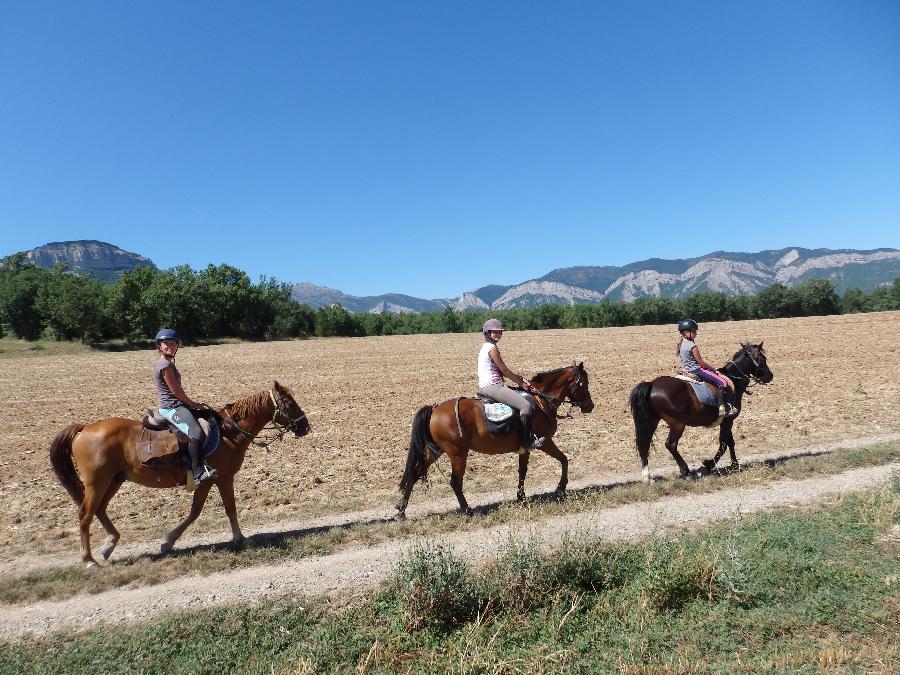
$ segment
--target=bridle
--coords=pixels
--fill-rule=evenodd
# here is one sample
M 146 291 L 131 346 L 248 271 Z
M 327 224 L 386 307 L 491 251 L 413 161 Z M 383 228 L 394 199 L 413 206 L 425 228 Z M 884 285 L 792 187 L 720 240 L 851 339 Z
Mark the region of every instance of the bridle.
M 726 365 L 731 364 L 738 372 L 742 378 L 748 381 L 748 389 L 751 385 L 751 382 L 756 384 L 767 385 L 757 374 L 761 367 L 756 359 L 754 359 L 749 350 L 749 347 L 743 347 L 740 353 L 741 356 L 744 356 L 750 360 L 754 367 L 754 368 L 749 374 L 744 372 L 742 368 L 733 359 L 727 362 Z
M 228 417 L 226 421 L 254 445 L 265 448 L 274 443 L 279 441 L 289 432 L 299 435 L 297 429 L 299 424 L 304 421 L 308 424 L 307 416 L 301 409 L 299 415 L 293 417 L 289 414 L 288 407 L 281 393 L 271 388 L 268 393 L 273 403 L 274 410 L 270 426 L 265 426 L 259 431 L 275 431 L 274 436 L 264 441 L 259 441 L 252 435 L 237 424 L 232 418 Z M 286 425 L 277 421 L 279 416 L 287 420 Z
M 573 394 L 583 382 L 581 369 L 577 365 L 573 365 L 575 372 L 575 378 L 569 385 L 565 392 L 558 398 L 550 396 L 539 391 L 535 390 L 528 392 L 537 396 L 547 402 L 552 408 L 557 417 L 561 419 L 571 417 L 570 413 L 564 416 L 558 415 L 557 410 L 563 403 L 568 402 L 571 406 L 579 408 L 583 412 L 590 398 L 589 391 L 583 400 L 577 400 L 573 398 Z

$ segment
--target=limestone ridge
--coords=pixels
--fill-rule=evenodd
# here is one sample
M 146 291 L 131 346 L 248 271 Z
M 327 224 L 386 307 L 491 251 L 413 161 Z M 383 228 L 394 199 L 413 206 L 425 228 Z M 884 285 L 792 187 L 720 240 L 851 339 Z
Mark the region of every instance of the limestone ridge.
M 102 281 L 111 283 L 124 272 L 140 267 L 155 267 L 154 263 L 148 258 L 135 253 L 129 252 L 111 244 L 94 240 L 80 240 L 78 241 L 54 242 L 38 247 L 26 253 L 26 257 L 41 268 L 51 268 L 60 263 L 64 263 L 70 272 L 80 275 L 90 274 Z
M 900 276 L 900 251 L 895 249 L 851 250 L 809 249 L 793 247 L 751 253 L 717 251 L 700 257 L 688 259 L 652 259 L 621 266 L 559 268 L 542 277 L 511 286 L 492 285 L 462 293 L 458 298 L 426 300 L 398 294 L 358 297 L 306 283 L 294 286 L 293 299 L 316 308 L 327 304 L 340 304 L 350 311 L 388 312 L 393 313 L 439 311 L 448 306 L 458 310 L 480 310 L 538 306 L 544 304 L 575 304 L 657 297 L 680 298 L 699 292 L 720 292 L 730 296 L 752 294 L 776 283 L 792 286 L 812 278 L 830 279 L 839 292 L 851 287 L 867 291 Z

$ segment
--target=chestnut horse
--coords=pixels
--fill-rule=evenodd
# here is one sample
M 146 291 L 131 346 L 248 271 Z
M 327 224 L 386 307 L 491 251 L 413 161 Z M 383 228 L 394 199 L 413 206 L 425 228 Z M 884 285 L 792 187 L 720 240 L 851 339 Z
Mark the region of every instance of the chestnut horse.
M 120 537 L 106 512 L 109 502 L 126 480 L 153 488 L 168 488 L 184 483 L 184 465 L 149 468 L 137 459 L 136 444 L 142 433 L 142 422 L 121 418 L 107 418 L 88 425 L 72 424 L 61 431 L 51 443 L 50 459 L 57 477 L 79 507 L 82 560 L 88 568 L 98 566 L 91 553 L 89 526 L 96 514 L 108 535 L 99 553 L 104 560 L 109 558 Z M 161 547 L 161 553 L 168 553 L 185 530 L 200 514 L 214 482 L 218 488 L 231 526 L 233 543 L 240 543 L 244 538 L 238 524 L 234 493 L 234 476 L 241 466 L 249 444 L 270 421 L 278 431 L 278 440 L 288 431 L 300 437 L 310 432 L 310 424 L 289 389 L 275 381 L 271 389 L 253 394 L 216 411 L 226 419 L 218 448 L 208 459 L 208 464 L 218 470 L 218 476 L 196 487 L 189 515 L 169 533 Z
M 401 499 L 398 505 L 398 517 L 403 518 L 414 484 L 419 480 L 426 478 L 429 467 L 442 453 L 446 453 L 451 463 L 451 486 L 459 502 L 461 512 L 467 515 L 474 515 L 463 494 L 462 486 L 469 449 L 486 454 L 500 454 L 520 451 L 521 443 L 521 430 L 517 428 L 505 434 L 491 434 L 485 426 L 482 401 L 478 399 L 455 398 L 436 405 L 422 407 L 414 417 L 409 451 L 404 473 L 400 483 Z M 535 395 L 537 410 L 532 417 L 532 429 L 537 435 L 545 438 L 541 450 L 561 463 L 561 478 L 556 490 L 557 498 L 564 496 L 568 478 L 568 460 L 551 439 L 557 430 L 557 409 L 566 399 L 585 413 L 591 412 L 594 407 L 588 387 L 588 375 L 582 363 L 568 367 L 537 374 L 530 381 L 539 394 Z M 530 454 L 525 452 L 519 456 L 518 500 L 525 500 L 524 485 Z
M 653 436 L 661 419 L 666 421 L 670 430 L 665 445 L 679 466 L 681 476 L 685 478 L 693 477 L 689 467 L 677 450 L 678 442 L 687 426 L 709 426 L 717 420 L 718 412 L 716 408 L 702 405 L 697 398 L 690 383 L 672 376 L 661 376 L 650 382 L 641 382 L 631 392 L 630 401 L 636 434 L 636 444 L 642 464 L 642 475 L 645 482 L 650 480 L 648 457 Z M 764 384 L 771 382 L 774 376 L 768 367 L 762 341 L 758 345 L 741 343 L 741 348 L 726 365 L 718 370 L 731 378 L 735 386 L 735 406 L 740 414 L 743 395 L 752 381 Z M 730 449 L 732 469 L 739 467 L 735 452 L 735 440 L 731 430 L 736 416 L 724 418 L 720 426 L 718 451 L 712 460 L 704 460 L 703 465 L 706 472 L 712 471 L 726 449 Z

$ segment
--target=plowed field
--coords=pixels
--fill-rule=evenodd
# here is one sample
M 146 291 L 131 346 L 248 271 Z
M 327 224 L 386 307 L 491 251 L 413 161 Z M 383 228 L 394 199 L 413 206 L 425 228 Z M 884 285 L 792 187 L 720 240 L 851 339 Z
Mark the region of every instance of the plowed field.
M 302 440 L 290 438 L 266 451 L 251 449 L 235 484 L 241 523 L 248 526 L 352 510 L 393 506 L 407 448 L 410 420 L 420 405 L 475 392 L 475 359 L 481 338 L 476 333 L 225 345 L 182 349 L 177 358 L 189 396 L 212 403 L 224 403 L 269 386 L 274 378 L 290 386 L 313 424 L 313 433 Z M 775 381 L 767 387 L 755 387 L 735 427 L 739 456 L 853 437 L 899 432 L 900 312 L 829 317 L 703 324 L 698 343 L 706 360 L 720 365 L 733 355 L 740 340 L 764 340 Z M 51 438 L 66 424 L 111 416 L 136 417 L 155 401 L 151 375 L 153 351 L 5 359 L 0 362 L 0 398 L 3 440 L 0 449 L 0 543 L 3 558 L 63 551 L 78 552 L 75 506 L 54 478 L 46 456 Z M 672 372 L 677 334 L 672 326 L 509 332 L 500 344 L 507 364 L 526 375 L 583 360 L 589 373 L 595 412 L 561 421 L 556 441 L 569 458 L 571 479 L 614 473 L 634 478 L 639 473 L 627 396 L 636 382 Z M 187 511 L 191 496 L 182 490 L 152 490 L 126 484 L 111 504 L 109 513 L 123 534 L 123 543 L 160 539 Z M 469 493 L 504 488 L 513 496 L 517 463 L 515 456 L 487 457 L 473 455 L 464 486 Z M 717 431 L 691 428 L 682 439 L 681 450 L 692 467 L 715 451 Z M 227 521 L 215 491 L 203 515 L 188 532 L 220 531 L 228 539 Z M 538 452 L 531 463 L 527 487 L 557 481 L 558 463 Z M 412 501 L 452 496 L 447 480 L 448 463 L 439 461 L 427 494 L 417 487 Z M 658 436 L 650 468 L 672 463 Z

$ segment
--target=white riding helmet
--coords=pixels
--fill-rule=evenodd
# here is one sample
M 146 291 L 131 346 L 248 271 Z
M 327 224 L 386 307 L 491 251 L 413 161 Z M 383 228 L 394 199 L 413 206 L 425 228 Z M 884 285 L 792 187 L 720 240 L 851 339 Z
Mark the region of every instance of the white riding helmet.
M 504 329 L 502 324 L 498 319 L 490 318 L 484 322 L 482 329 L 483 334 L 487 339 L 489 336 L 489 332 L 494 331 L 503 331 Z

